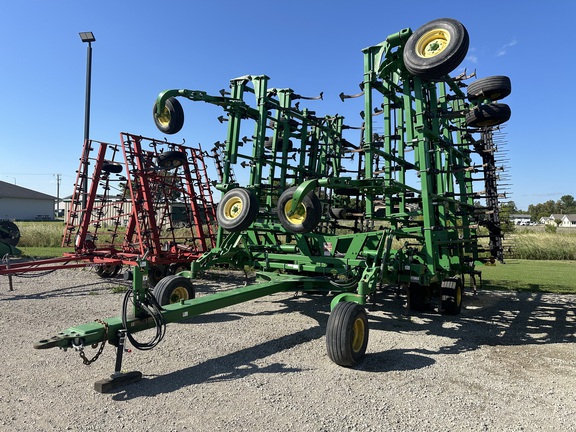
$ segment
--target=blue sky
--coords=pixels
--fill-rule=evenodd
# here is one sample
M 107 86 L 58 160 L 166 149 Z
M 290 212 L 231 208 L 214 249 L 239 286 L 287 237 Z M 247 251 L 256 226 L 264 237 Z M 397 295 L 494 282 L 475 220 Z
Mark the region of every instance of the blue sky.
M 86 48 L 77 34 L 82 31 L 94 31 L 90 138 L 118 144 L 120 131 L 156 138 L 164 138 L 154 126 L 151 115 L 152 105 L 160 90 L 176 88 L 203 90 L 213 94 L 227 87 L 231 78 L 249 74 L 267 74 L 273 87 L 291 87 L 299 94 L 312 96 L 324 91 L 324 100 L 306 105 L 320 114 L 343 114 L 350 125 L 360 125 L 361 103 L 341 102 L 338 93 L 356 93 L 362 77 L 362 48 L 379 43 L 388 35 L 410 26 L 414 30 L 434 18 L 451 17 L 463 22 L 470 35 L 470 50 L 460 69 L 476 70 L 479 77 L 506 75 L 512 79 L 513 94 L 503 101 L 511 106 L 512 116 L 506 127 L 512 198 L 520 209 L 568 194 L 576 196 L 573 99 L 575 95 L 573 76 L 576 68 L 573 43 L 576 2 L 566 1 L 485 1 L 477 3 L 447 0 L 440 2 L 413 0 L 408 2 L 319 0 L 265 1 L 143 1 L 123 0 L 90 2 L 34 0 L 4 4 L 0 28 L 0 92 L 0 179 L 56 196 L 56 174 L 62 174 L 60 196 L 71 194 L 81 151 L 84 131 Z M 183 101 L 187 121 L 182 131 L 169 140 L 211 148 L 212 143 L 226 137 L 216 118 L 222 111 L 208 105 Z

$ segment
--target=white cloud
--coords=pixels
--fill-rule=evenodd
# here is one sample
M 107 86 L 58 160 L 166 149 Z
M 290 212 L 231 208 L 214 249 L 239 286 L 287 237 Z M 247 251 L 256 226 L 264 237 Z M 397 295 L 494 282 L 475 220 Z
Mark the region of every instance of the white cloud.
M 474 64 L 477 64 L 478 62 L 478 57 L 475 55 L 468 55 L 466 58 L 468 61 Z
M 516 45 L 517 45 L 517 41 L 515 39 L 510 42 L 506 44 L 499 49 L 496 54 L 496 56 L 503 56 L 507 54 L 508 48 L 512 47 Z

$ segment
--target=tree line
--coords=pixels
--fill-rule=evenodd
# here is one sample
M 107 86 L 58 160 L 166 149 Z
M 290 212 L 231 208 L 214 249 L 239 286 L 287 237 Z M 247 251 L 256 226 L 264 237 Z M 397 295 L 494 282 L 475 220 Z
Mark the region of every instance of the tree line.
M 502 204 L 501 211 L 507 215 L 515 213 L 522 214 L 529 214 L 532 221 L 538 221 L 543 217 L 548 217 L 552 214 L 576 214 L 576 199 L 571 195 L 564 195 L 558 201 L 550 200 L 543 203 L 533 204 L 529 205 L 527 211 L 523 211 L 518 209 L 513 201 Z

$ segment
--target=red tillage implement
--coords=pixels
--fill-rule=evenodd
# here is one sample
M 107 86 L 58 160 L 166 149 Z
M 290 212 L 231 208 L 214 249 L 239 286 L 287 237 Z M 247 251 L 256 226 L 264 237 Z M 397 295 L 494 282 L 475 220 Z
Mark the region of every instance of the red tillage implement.
M 215 246 L 216 221 L 215 208 L 205 162 L 206 153 L 200 148 L 194 148 L 121 132 L 121 145 L 89 140 L 85 142 L 72 198 L 67 210 L 62 246 L 73 248 L 75 252 L 65 252 L 62 257 L 0 266 L 0 274 L 14 274 L 77 267 L 94 266 L 101 277 L 114 277 L 125 263 L 134 265 L 136 258 L 145 256 L 150 264 L 149 280 L 152 285 L 166 275 L 188 268 L 190 263 Z

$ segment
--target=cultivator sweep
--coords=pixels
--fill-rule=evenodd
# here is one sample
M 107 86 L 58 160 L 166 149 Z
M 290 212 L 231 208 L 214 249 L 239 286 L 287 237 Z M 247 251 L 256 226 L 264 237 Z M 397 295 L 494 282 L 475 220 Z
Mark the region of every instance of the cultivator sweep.
M 74 248 L 74 252 L 67 253 L 61 258 L 14 264 L 8 269 L 0 268 L 0 272 L 16 273 L 93 265 L 101 277 L 114 277 L 124 265 L 136 265 L 137 258 L 146 256 L 149 263 L 149 282 L 153 285 L 164 276 L 189 268 L 190 262 L 215 245 L 215 209 L 202 150 L 130 134 L 122 132 L 120 145 L 89 140 L 85 143 L 63 235 L 62 247 Z
M 225 111 L 229 129 L 224 143 L 217 142 L 213 153 L 218 156 L 219 182 L 214 186 L 223 193 L 217 210 L 218 232 L 215 247 L 193 262 L 190 271 L 163 278 L 151 293 L 136 282 L 132 291 L 135 319 L 114 330 L 155 326 L 149 316 L 160 317 L 169 322 L 280 291 L 321 291 L 334 294 L 326 333 L 327 353 L 332 360 L 342 366 L 355 366 L 363 357 L 368 343 L 368 324 L 365 306 L 384 284 L 404 289 L 409 310 L 437 310 L 453 316 L 461 311 L 466 274 L 475 285 L 476 264 L 484 260 L 501 259 L 502 247 L 498 213 L 497 170 L 491 133 L 510 117 L 510 107 L 497 101 L 511 93 L 510 79 L 502 76 L 484 78 L 465 84 L 474 76 L 448 76 L 466 56 L 469 40 L 463 24 L 449 18 L 432 21 L 414 32 L 408 28 L 389 36 L 383 43 L 363 49 L 364 73 L 359 95 L 340 94 L 342 101 L 363 97 L 361 126 L 347 126 L 339 115 L 318 116 L 315 111 L 299 107 L 303 101 L 323 98 L 302 96 L 291 89 L 270 87 L 267 75 L 239 77 L 230 81 L 230 91 L 214 95 L 198 90 L 179 89 L 163 91 L 156 100 L 154 118 L 158 129 L 169 134 L 178 132 L 184 124 L 184 113 L 178 98 L 215 104 Z M 201 271 L 220 264 L 255 268 L 259 280 L 253 285 L 195 299 L 191 280 Z M 89 323 L 37 344 L 37 348 L 83 346 L 107 339 L 118 346 L 118 332 L 109 332 L 114 319 L 108 322 L 107 338 L 102 325 Z M 478 245 L 480 223 L 489 228 L 490 245 L 487 251 Z M 481 194 L 473 190 L 475 173 L 482 173 L 486 191 Z M 133 272 L 146 273 L 146 262 L 141 262 Z M 361 135 L 357 145 L 347 136 L 355 132 Z M 150 304 L 156 305 L 154 314 L 146 313 Z M 483 197 L 485 204 L 474 201 Z

